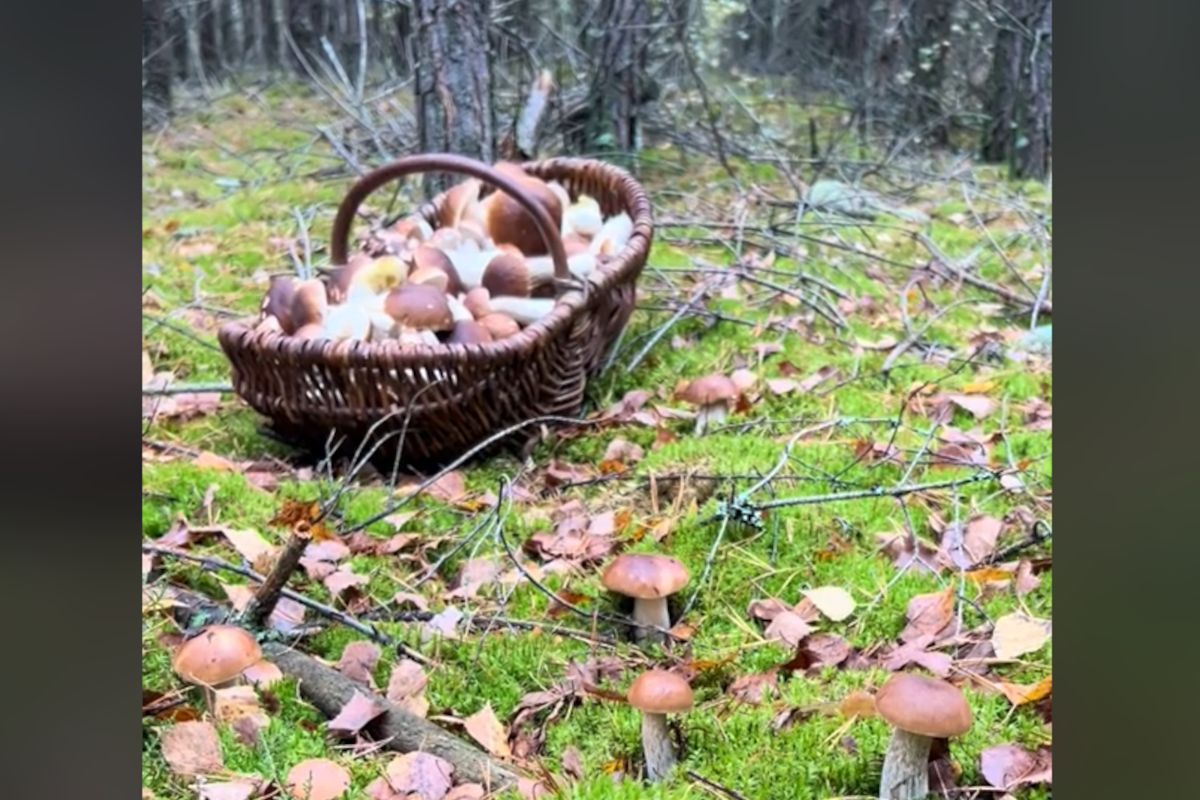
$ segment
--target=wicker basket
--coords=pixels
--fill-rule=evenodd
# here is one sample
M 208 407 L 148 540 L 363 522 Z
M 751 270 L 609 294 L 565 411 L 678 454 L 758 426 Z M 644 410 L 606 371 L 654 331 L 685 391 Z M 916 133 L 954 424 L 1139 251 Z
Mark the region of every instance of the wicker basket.
M 228 324 L 219 331 L 219 341 L 232 366 L 234 390 L 253 408 L 270 419 L 275 434 L 296 445 L 323 451 L 335 430 L 352 449 L 369 436 L 376 449 L 375 463 L 393 464 L 399 443 L 401 464 L 418 469 L 445 464 L 500 431 L 532 418 L 550 415 L 573 416 L 581 412 L 587 380 L 597 374 L 634 308 L 636 279 L 645 265 L 653 234 L 650 202 L 643 188 L 624 170 L 591 159 L 557 158 L 521 165 L 531 175 L 560 182 L 573 197 L 586 193 L 598 200 L 605 217 L 624 211 L 634 220 L 633 235 L 621 252 L 595 270 L 582 287 L 569 279 L 561 240 L 550 216 L 517 185 L 487 165 L 455 155 L 429 154 L 405 158 L 365 175 L 353 185 L 338 210 L 331 236 L 331 259 L 334 264 L 346 263 L 351 226 L 358 208 L 368 195 L 392 180 L 417 172 L 442 171 L 476 177 L 517 199 L 535 218 L 555 263 L 559 300 L 550 314 L 512 337 L 482 344 L 405 347 L 393 342 L 302 340 L 272 332 L 254 332 L 252 320 Z M 418 211 L 434 226 L 444 196 L 440 194 Z M 496 446 L 522 444 L 535 426 L 530 426 Z

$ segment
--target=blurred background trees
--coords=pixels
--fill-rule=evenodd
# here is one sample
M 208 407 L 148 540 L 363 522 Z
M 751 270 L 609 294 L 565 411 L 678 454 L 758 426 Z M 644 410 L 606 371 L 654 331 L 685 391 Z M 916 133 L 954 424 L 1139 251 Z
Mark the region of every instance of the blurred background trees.
M 162 124 L 181 91 L 204 93 L 283 80 L 315 83 L 353 119 L 361 139 L 340 144 L 373 160 L 421 150 L 454 150 L 487 159 L 514 154 L 513 131 L 536 78 L 546 70 L 554 84 L 538 131 L 541 149 L 616 158 L 635 156 L 649 134 L 705 147 L 725 163 L 730 125 L 753 123 L 738 103 L 752 91 L 838 111 L 837 130 L 810 124 L 772 133 L 781 143 L 809 150 L 816 158 L 834 142 L 854 135 L 893 155 L 913 148 L 970 151 L 984 161 L 1008 165 L 1014 177 L 1043 179 L 1051 168 L 1051 0 L 425 0 L 143 0 L 143 104 L 145 125 Z

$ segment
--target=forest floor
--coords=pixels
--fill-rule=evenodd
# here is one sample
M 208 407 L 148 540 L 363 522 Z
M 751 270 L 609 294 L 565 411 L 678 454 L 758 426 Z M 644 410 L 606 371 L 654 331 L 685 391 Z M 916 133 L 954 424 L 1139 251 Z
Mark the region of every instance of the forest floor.
M 526 462 L 502 456 L 454 473 L 295 577 L 292 589 L 371 623 L 424 659 L 425 689 L 392 679 L 397 647 L 363 647 L 364 635 L 310 612 L 304 621 L 322 627 L 297 646 L 334 664 L 352 644 L 379 686 L 464 737 L 464 725 L 498 757 L 546 768 L 566 796 L 584 798 L 720 796 L 765 800 L 875 796 L 890 729 L 862 699 L 897 669 L 933 671 L 962 686 L 975 717 L 969 733 L 951 740 L 938 774 L 970 796 L 1045 797 L 1050 753 L 1052 542 L 1029 540 L 1049 533 L 1051 517 L 1051 377 L 1049 356 L 1029 340 L 1031 304 L 1049 268 L 1049 198 L 1044 186 L 1007 183 L 998 169 L 943 159 L 922 167 L 894 165 L 867 182 L 894 197 L 898 181 L 911 189 L 895 202 L 929 216 L 927 223 L 884 214 L 871 221 L 810 213 L 796 224 L 792 187 L 776 167 L 735 158 L 737 185 L 714 160 L 650 143 L 637 170 L 655 205 L 656 239 L 640 283 L 639 304 L 610 369 L 589 386 L 589 412 L 611 412 L 606 423 L 543 438 Z M 269 273 L 288 269 L 303 217 L 319 264 L 334 209 L 351 180 L 316 128 L 332 112 L 307 90 L 274 90 L 224 97 L 143 139 L 143 349 L 151 370 L 185 383 L 228 383 L 230 370 L 215 341 L 220 323 L 256 312 Z M 250 565 L 288 537 L 286 521 L 333 494 L 339 481 L 259 433 L 257 415 L 232 394 L 144 396 L 143 540 Z M 155 594 L 182 585 L 221 600 L 244 601 L 247 578 L 168 555 L 143 555 L 144 787 L 158 798 L 194 798 L 199 789 L 160 746 L 168 729 L 204 714 L 202 696 L 171 672 L 171 651 L 181 632 Z M 361 798 L 395 755 L 331 736 L 320 713 L 286 680 L 259 694 L 270 723 L 251 737 L 219 723 L 221 782 L 251 775 L 281 785 L 294 763 L 321 755 L 345 765 Z M 616 551 L 669 553 L 692 574 L 674 609 L 696 594 L 669 647 L 641 650 L 608 617 L 620 611 L 600 585 L 599 571 Z M 693 682 L 696 708 L 677 718 L 682 765 L 669 782 L 651 788 L 637 781 L 642 762 L 638 713 L 615 697 L 651 662 L 676 668 Z M 747 387 L 734 415 L 701 437 L 674 390 L 686 379 L 738 370 Z M 333 538 L 378 514 L 406 490 L 364 472 L 344 492 L 326 525 Z M 862 496 L 772 508 L 759 529 L 714 521 L 718 503 L 748 489 L 747 504 L 857 492 Z M 765 102 L 755 113 L 778 129 L 807 130 L 801 110 Z M 500 537 L 541 581 L 575 608 L 556 603 L 517 570 Z M 681 303 L 701 298 L 664 330 Z M 633 370 L 632 357 L 662 332 Z M 518 488 L 498 502 L 506 478 Z

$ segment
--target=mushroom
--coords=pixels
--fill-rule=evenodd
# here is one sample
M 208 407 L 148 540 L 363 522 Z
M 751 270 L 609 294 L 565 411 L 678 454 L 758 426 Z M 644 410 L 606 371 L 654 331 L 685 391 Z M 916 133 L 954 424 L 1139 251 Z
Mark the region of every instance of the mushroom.
M 445 252 L 435 246 L 421 245 L 415 249 L 412 255 L 414 272 L 433 270 L 440 271 L 446 275 L 446 290 L 454 294 L 465 291 L 459 275 L 452 262 Z
M 496 190 L 482 202 L 486 230 L 492 240 L 498 243 L 511 243 L 527 255 L 539 255 L 547 253 L 547 247 L 533 218 L 519 202 L 501 190 Z M 520 166 L 507 162 L 499 162 L 494 165 L 495 170 L 516 183 L 547 211 L 554 225 L 559 228 L 562 222 L 563 207 L 560 198 L 544 181 L 525 172 Z
M 494 339 L 502 339 L 519 333 L 521 329 L 520 325 L 511 317 L 503 313 L 494 312 L 485 314 L 478 318 L 478 322 L 489 331 Z
M 599 203 L 593 198 L 587 195 L 580 195 L 578 199 L 565 210 L 562 221 L 561 230 L 564 237 L 572 233 L 588 237 L 592 237 L 599 233 L 604 223 Z
M 648 781 L 657 782 L 668 776 L 677 761 L 665 716 L 671 713 L 684 713 L 691 709 L 693 704 L 693 693 L 686 681 L 674 673 L 662 670 L 650 670 L 637 677 L 630 687 L 627 697 L 629 704 L 642 713 L 642 741 Z
M 436 331 L 447 331 L 453 327 L 453 318 L 444 293 L 435 287 L 423 284 L 406 283 L 388 293 L 386 297 L 384 310 L 403 327 Z
M 460 320 L 455 323 L 454 327 L 446 341 L 449 343 L 474 344 L 492 341 L 493 337 L 488 328 L 474 320 Z
M 428 221 L 421 216 L 414 214 L 397 221 L 389 231 L 406 239 L 414 239 L 419 242 L 426 242 L 433 236 L 434 232 Z
M 477 317 L 467 308 L 462 300 L 452 295 L 447 295 L 446 300 L 451 312 L 452 317 L 455 323 L 466 320 L 474 321 Z
M 552 298 L 539 298 L 500 296 L 492 296 L 489 301 L 490 310 L 494 313 L 503 313 L 522 325 L 529 325 L 544 317 L 551 312 L 557 301 Z
M 604 221 L 602 228 L 592 240 L 590 246 L 591 252 L 598 256 L 613 256 L 622 249 L 632 236 L 633 230 L 633 221 L 624 211 Z
M 361 303 L 348 302 L 344 304 L 329 306 L 324 323 L 324 328 L 328 338 L 366 340 L 372 328 L 372 316 L 370 310 Z
M 267 293 L 264 297 L 261 309 L 263 319 L 269 316 L 276 317 L 285 332 L 290 332 L 293 328 L 291 309 L 298 282 L 292 276 L 272 276 Z
M 204 688 L 206 699 L 211 701 L 213 690 L 232 684 L 247 668 L 261 661 L 262 653 L 258 643 L 250 633 L 238 626 L 214 624 L 203 628 L 199 633 L 182 644 L 173 657 L 172 668 L 181 679 Z
M 464 218 L 469 207 L 478 201 L 482 185 L 480 179 L 470 178 L 453 186 L 447 191 L 439 213 L 439 226 L 446 228 L 456 228 Z
M 298 283 L 293 296 L 290 311 L 292 325 L 297 329 L 310 324 L 323 322 L 328 306 L 327 292 L 324 282 L 316 278 L 312 278 Z
M 486 288 L 480 287 L 476 287 L 465 293 L 461 299 L 463 305 L 472 315 L 475 319 L 479 319 L 484 316 L 490 313 L 490 293 Z
M 881 717 L 893 726 L 894 730 L 887 749 L 882 771 L 879 795 L 880 800 L 920 800 L 928 795 L 928 758 L 933 739 L 957 736 L 966 732 L 972 724 L 972 713 L 960 689 L 944 681 L 910 673 L 897 673 L 888 680 L 876 695 L 875 706 Z
M 640 626 L 653 626 L 653 628 L 639 627 L 635 629 L 635 638 L 640 641 L 663 641 L 665 637 L 663 633 L 652 628 L 670 629 L 670 622 L 667 598 L 685 586 L 689 579 L 688 571 L 681 561 L 668 556 L 649 554 L 622 554 L 611 562 L 602 574 L 602 583 L 606 589 L 634 599 L 633 617 Z
M 731 400 L 739 394 L 737 387 L 729 378 L 717 372 L 691 381 L 680 395 L 683 400 L 698 407 L 695 430 L 695 435 L 703 435 L 707 429 L 721 422 L 726 418 Z
M 329 337 L 323 324 L 319 322 L 314 322 L 303 325 L 296 329 L 291 335 L 295 338 L 303 340 L 326 339 Z
M 480 285 L 494 295 L 505 295 L 521 297 L 528 297 L 532 288 L 530 270 L 523 256 L 509 252 L 500 252 L 489 261 L 482 274 Z
M 256 333 L 283 333 L 283 328 L 279 319 L 271 313 L 262 318 L 254 328 Z
M 344 795 L 349 788 L 351 781 L 349 771 L 329 759 L 315 758 L 303 761 L 297 764 L 288 772 L 285 783 L 289 795 L 296 800 L 334 800 Z
M 567 265 L 569 273 L 579 278 L 586 278 L 596 267 L 597 256 L 585 248 L 585 249 L 567 255 Z M 551 280 L 555 275 L 553 261 L 550 256 L 538 256 L 528 259 L 527 263 L 532 277 L 535 282 L 545 282 Z

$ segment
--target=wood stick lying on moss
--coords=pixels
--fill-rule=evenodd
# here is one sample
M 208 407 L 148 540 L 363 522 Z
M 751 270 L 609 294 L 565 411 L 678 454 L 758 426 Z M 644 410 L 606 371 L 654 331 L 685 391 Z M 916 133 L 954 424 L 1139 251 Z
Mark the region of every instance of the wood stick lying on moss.
M 385 749 L 403 752 L 421 751 L 443 758 L 454 765 L 456 782 L 479 782 L 492 791 L 499 791 L 516 783 L 517 775 L 508 767 L 493 760 L 485 753 L 436 725 L 393 704 L 382 697 L 374 696 L 374 701 L 388 709 L 368 728 L 379 742 L 386 742 Z M 298 679 L 301 694 L 327 716 L 334 717 L 353 696 L 355 692 L 372 695 L 368 689 L 309 656 L 275 641 L 262 644 L 263 655 L 286 675 Z

